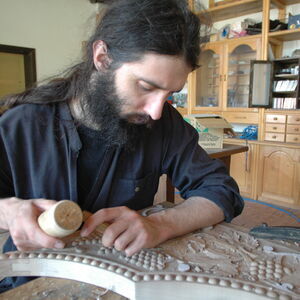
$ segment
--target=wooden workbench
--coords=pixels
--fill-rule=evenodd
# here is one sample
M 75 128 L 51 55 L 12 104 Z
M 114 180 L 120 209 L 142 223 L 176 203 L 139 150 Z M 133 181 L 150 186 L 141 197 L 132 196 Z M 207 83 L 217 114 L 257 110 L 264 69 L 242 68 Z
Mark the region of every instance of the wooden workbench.
M 17 288 L 0 295 L 1 300 L 11 299 L 26 300 L 40 300 L 44 299 L 51 300 L 74 300 L 87 299 L 120 300 L 127 299 L 115 293 L 108 292 L 103 296 L 103 289 L 92 285 L 65 279 L 47 278 L 43 277 L 35 280 Z M 273 226 L 300 226 L 298 221 L 282 211 L 260 204 L 248 202 L 246 200 L 244 212 L 231 223 L 249 228 L 265 222 Z M 288 208 L 284 208 L 299 218 L 300 218 L 300 210 L 295 210 Z

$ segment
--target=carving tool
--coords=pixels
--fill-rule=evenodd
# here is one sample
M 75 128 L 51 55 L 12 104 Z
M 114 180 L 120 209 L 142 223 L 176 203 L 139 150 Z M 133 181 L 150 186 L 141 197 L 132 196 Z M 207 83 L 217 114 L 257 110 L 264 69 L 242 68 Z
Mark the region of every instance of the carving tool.
M 44 232 L 51 236 L 56 237 L 64 237 L 69 235 L 75 232 L 79 228 L 82 223 L 83 219 L 83 214 L 80 207 L 74 202 L 68 200 L 60 201 L 49 209 L 45 211 L 39 216 L 38 221 L 39 225 Z
M 251 235 L 258 238 L 268 239 L 272 239 L 287 240 L 298 242 L 300 241 L 300 227 L 278 226 L 268 226 L 268 225 L 264 223 L 264 224 L 252 228 L 249 233 Z

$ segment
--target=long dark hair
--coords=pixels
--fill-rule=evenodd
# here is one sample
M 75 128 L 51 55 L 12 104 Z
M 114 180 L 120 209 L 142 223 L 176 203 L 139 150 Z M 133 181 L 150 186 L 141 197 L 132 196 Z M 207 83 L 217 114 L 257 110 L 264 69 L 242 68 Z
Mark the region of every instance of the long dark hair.
M 106 43 L 108 51 L 108 55 L 112 60 L 112 67 L 117 67 L 123 63 L 135 61 L 142 57 L 145 53 L 150 52 L 159 54 L 183 56 L 188 64 L 194 69 L 197 68 L 198 57 L 200 53 L 200 40 L 199 36 L 200 24 L 198 17 L 189 10 L 187 3 L 183 0 L 115 0 L 109 5 L 103 15 L 94 33 L 86 44 L 85 57 L 82 62 L 74 66 L 67 71 L 62 78 L 58 78 L 34 88 L 32 88 L 22 93 L 7 97 L 0 103 L 9 108 L 24 103 L 50 103 L 66 101 L 82 96 L 88 87 L 88 83 L 92 73 L 96 70 L 93 61 L 93 43 L 98 40 L 102 40 Z

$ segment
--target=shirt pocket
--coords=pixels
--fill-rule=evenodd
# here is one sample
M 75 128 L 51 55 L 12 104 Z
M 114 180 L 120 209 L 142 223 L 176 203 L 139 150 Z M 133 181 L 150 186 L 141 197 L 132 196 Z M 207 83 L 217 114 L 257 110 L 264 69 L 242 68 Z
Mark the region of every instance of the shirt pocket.
M 109 201 L 109 206 L 126 206 L 132 209 L 138 210 L 144 208 L 153 204 L 154 197 L 157 190 L 159 181 L 157 177 L 153 171 L 142 178 L 136 179 L 128 179 L 118 178 L 115 180 Z

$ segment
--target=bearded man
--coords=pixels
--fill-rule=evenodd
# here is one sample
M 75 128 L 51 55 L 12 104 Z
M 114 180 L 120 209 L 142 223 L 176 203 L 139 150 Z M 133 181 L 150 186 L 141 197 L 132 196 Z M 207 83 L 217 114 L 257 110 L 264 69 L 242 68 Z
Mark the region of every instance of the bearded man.
M 63 248 L 65 244 L 60 239 L 49 236 L 38 227 L 37 219 L 40 214 L 60 200 L 67 199 L 78 203 L 82 209 L 92 213 L 81 230 L 81 236 L 87 236 L 101 223 L 106 222 L 110 224 L 104 232 L 102 242 L 107 247 L 113 247 L 129 256 L 144 248 L 153 247 L 166 240 L 224 220 L 228 222 L 242 211 L 243 205 L 236 183 L 229 175 L 223 162 L 209 158 L 206 153 L 198 144 L 198 134 L 166 100 L 173 93 L 181 90 L 185 84 L 188 74 L 196 68 L 200 51 L 199 29 L 200 25 L 198 18 L 188 8 L 184 0 L 116 0 L 110 5 L 87 44 L 86 57 L 82 62 L 72 68 L 65 76 L 17 95 L 9 97 L 2 103 L 10 108 L 0 117 L 0 228 L 10 231 L 10 237 L 4 247 L 4 251 L 29 250 L 40 248 Z M 152 205 L 161 174 L 167 174 L 185 201 L 178 206 L 144 217 L 136 211 Z M 1 283 L 4 290 L 26 282 L 29 278 L 7 278 Z

